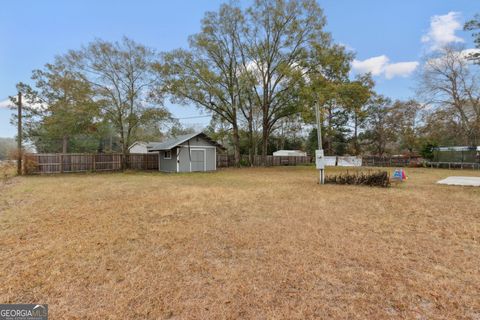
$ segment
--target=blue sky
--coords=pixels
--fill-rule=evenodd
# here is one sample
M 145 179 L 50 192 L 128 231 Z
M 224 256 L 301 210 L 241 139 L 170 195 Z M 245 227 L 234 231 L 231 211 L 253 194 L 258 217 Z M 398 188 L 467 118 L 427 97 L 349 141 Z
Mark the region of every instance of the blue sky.
M 3 2 L 0 17 L 0 137 L 15 136 L 15 128 L 9 124 L 11 111 L 5 108 L 7 96 L 15 94 L 15 84 L 20 81 L 29 82 L 31 71 L 53 60 L 54 56 L 79 47 L 96 38 L 113 41 L 125 35 L 152 48 L 163 51 L 186 46 L 188 35 L 198 32 L 201 19 L 205 11 L 216 10 L 223 1 L 215 0 L 137 1 L 60 1 L 13 0 Z M 473 46 L 470 34 L 460 30 L 464 22 L 480 11 L 480 2 L 473 0 L 408 0 L 396 1 L 374 0 L 318 0 L 327 17 L 327 30 L 331 32 L 336 42 L 343 44 L 356 53 L 353 72 L 359 73 L 369 71 L 374 73 L 378 92 L 396 99 L 414 97 L 414 73 L 424 54 L 445 43 L 462 42 L 468 48 Z M 201 115 L 194 107 L 169 105 L 170 111 L 177 117 L 187 117 Z M 209 122 L 207 118 L 181 120 L 185 124 L 205 125 Z M 247 0 L 241 4 L 248 5 Z

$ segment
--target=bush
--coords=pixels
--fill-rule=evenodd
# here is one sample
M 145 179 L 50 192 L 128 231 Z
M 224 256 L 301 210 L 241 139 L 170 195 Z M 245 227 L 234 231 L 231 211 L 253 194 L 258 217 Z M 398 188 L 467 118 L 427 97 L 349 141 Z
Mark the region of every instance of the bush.
M 425 159 L 432 161 L 434 160 L 434 148 L 438 146 L 438 144 L 430 142 L 427 142 L 423 144 L 420 151 L 421 156 Z
M 325 177 L 325 183 L 337 184 L 358 185 L 362 185 L 384 187 L 390 187 L 390 182 L 389 175 L 387 171 L 378 171 L 374 172 L 358 172 L 350 173 L 348 172 L 336 175 L 330 175 Z
M 35 173 L 37 169 L 38 165 L 37 161 L 33 157 L 29 157 L 28 155 L 23 158 L 23 173 L 27 175 Z
M 249 167 L 250 165 L 249 161 L 247 160 L 249 159 L 244 159 L 243 157 L 240 161 L 240 166 L 243 167 Z

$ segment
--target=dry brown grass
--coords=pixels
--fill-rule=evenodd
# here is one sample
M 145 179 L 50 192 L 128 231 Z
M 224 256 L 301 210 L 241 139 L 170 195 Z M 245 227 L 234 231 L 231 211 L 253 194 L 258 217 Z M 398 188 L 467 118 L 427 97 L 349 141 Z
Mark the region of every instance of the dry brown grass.
M 16 164 L 12 162 L 8 161 L 4 161 L 0 160 L 0 185 L 3 183 L 7 183 L 10 179 L 16 175 Z
M 308 166 L 295 168 L 233 169 L 207 174 L 181 174 L 137 173 L 17 177 L 15 182 L 0 191 L 0 303 L 48 303 L 52 319 L 340 319 L 364 318 L 369 319 L 480 319 L 480 188 L 435 185 L 435 180 L 460 173 L 445 170 L 408 169 L 409 181 L 389 189 L 354 186 L 315 185 L 316 171 Z M 480 176 L 480 172 L 465 171 L 460 174 Z

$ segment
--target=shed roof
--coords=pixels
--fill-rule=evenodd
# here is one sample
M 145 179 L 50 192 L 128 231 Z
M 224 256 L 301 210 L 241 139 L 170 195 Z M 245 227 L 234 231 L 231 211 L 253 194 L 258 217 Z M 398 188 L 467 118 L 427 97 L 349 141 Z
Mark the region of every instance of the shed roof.
M 170 150 L 181 144 L 198 136 L 202 137 L 208 141 L 213 145 L 219 148 L 224 149 L 224 147 L 212 139 L 202 132 L 193 133 L 184 135 L 180 135 L 162 142 L 152 142 L 147 145 L 147 151 L 159 151 Z

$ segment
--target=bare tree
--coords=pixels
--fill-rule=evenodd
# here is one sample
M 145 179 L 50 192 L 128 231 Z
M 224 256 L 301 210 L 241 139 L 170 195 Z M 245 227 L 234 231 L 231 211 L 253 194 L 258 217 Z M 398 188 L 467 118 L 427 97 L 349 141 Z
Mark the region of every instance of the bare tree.
M 147 123 L 164 120 L 169 117 L 169 112 L 159 105 L 161 101 L 154 93 L 158 86 L 160 80 L 152 68 L 157 58 L 154 51 L 125 37 L 122 41 L 113 43 L 100 40 L 96 40 L 80 50 L 69 52 L 65 57 L 71 67 L 78 77 L 90 84 L 97 100 L 101 103 L 102 116 L 111 122 L 119 135 L 123 154 L 127 155 L 129 146 L 137 128 Z
M 434 55 L 429 57 L 426 61 L 419 78 L 418 94 L 423 101 L 435 110 L 443 110 L 451 112 L 452 119 L 457 122 L 467 138 L 465 142 L 471 145 L 477 145 L 480 141 L 480 102 L 479 71 L 478 67 L 469 61 L 465 52 L 462 48 L 454 47 L 446 47 Z

